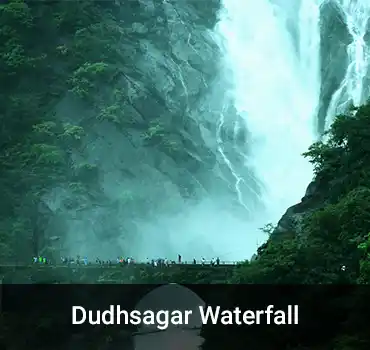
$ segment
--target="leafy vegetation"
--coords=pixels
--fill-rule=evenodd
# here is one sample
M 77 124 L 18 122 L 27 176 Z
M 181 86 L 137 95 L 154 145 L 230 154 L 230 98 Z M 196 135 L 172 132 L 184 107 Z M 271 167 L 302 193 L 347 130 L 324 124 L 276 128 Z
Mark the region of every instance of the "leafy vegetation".
M 77 204 L 80 197 L 92 196 L 91 188 L 99 192 L 99 184 L 91 185 L 97 178 L 96 164 L 79 163 L 72 154 L 83 155 L 86 139 L 91 127 L 103 122 L 110 123 L 127 134 L 129 128 L 138 129 L 147 147 L 156 148 L 172 157 L 186 157 L 181 139 L 173 127 L 164 124 L 159 115 L 147 118 L 129 104 L 140 89 L 129 75 L 133 72 L 134 56 L 138 38 L 129 38 L 132 33 L 130 24 L 122 21 L 128 5 L 124 0 L 100 1 L 81 0 L 73 1 L 38 1 L 10 0 L 0 6 L 0 189 L 1 196 L 0 211 L 0 261 L 27 261 L 47 244 L 43 239 L 44 225 L 52 214 L 44 207 L 41 219 L 40 206 L 44 195 L 57 185 L 74 191 Z M 134 44 L 126 51 L 128 38 Z M 96 196 L 104 197 L 104 192 L 100 191 Z
M 102 79 L 110 79 L 116 74 L 116 70 L 111 68 L 114 54 L 107 55 L 108 49 L 97 58 L 95 50 L 107 49 L 107 42 L 102 43 L 104 37 L 111 38 L 116 31 L 100 23 L 103 18 L 112 18 L 109 8 L 105 2 L 76 1 L 67 3 L 62 1 L 46 1 L 28 2 L 20 0 L 12 0 L 0 7 L 0 159 L 1 176 L 0 181 L 1 202 L 0 207 L 0 260 L 27 260 L 40 249 L 42 230 L 40 226 L 39 207 L 42 196 L 55 184 L 71 184 L 79 181 L 77 173 L 81 173 L 81 166 L 72 162 L 70 157 L 72 149 L 78 149 L 85 132 L 82 125 L 62 122 L 64 118 L 57 118 L 54 111 L 58 103 L 70 93 L 91 101 Z M 94 36 L 98 30 L 100 35 Z
M 138 121 L 131 115 L 123 115 L 121 106 L 130 100 L 129 92 L 114 84 L 124 72 L 126 56 L 116 45 L 126 33 L 119 24 L 119 1 L 33 1 L 11 0 L 0 9 L 0 261 L 28 261 L 42 246 L 42 222 L 39 208 L 44 194 L 56 184 L 67 184 L 76 194 L 76 198 L 89 192 L 87 188 L 90 181 L 94 182 L 97 176 L 96 165 L 84 162 L 76 163 L 71 156 L 73 150 L 79 150 L 91 117 L 84 118 L 80 123 L 76 115 L 68 115 L 60 119 L 55 112 L 60 102 L 66 100 L 76 102 L 93 110 L 97 121 L 105 120 L 123 128 L 135 123 L 140 124 L 144 141 L 150 147 L 157 147 L 171 155 L 183 156 L 183 141 L 175 129 L 164 123 L 159 116 L 149 121 Z M 275 234 L 270 224 L 263 229 L 270 234 L 269 241 L 260 247 L 256 260 L 243 263 L 229 276 L 226 270 L 220 276 L 220 269 L 214 274 L 196 270 L 175 272 L 170 276 L 144 274 L 137 278 L 151 282 L 164 282 L 168 278 L 174 281 L 212 282 L 264 284 L 335 284 L 339 283 L 370 284 L 370 103 L 337 117 L 325 139 L 312 145 L 304 155 L 314 164 L 317 198 L 314 206 L 307 205 L 307 214 L 298 228 L 281 237 Z M 370 340 L 357 313 L 346 328 L 310 349 L 330 348 L 337 350 L 368 348 Z M 355 295 L 355 305 L 367 304 L 366 297 Z M 131 192 L 122 193 L 122 202 L 131 202 Z M 274 346 L 275 335 L 271 335 L 270 348 Z M 302 347 L 290 347 L 290 349 L 304 349 L 307 344 L 302 342 Z M 112 85 L 113 92 L 104 88 Z M 70 203 L 77 206 L 82 203 Z
M 370 170 L 369 166 L 370 152 L 369 140 L 370 130 L 370 103 L 358 108 L 354 108 L 345 115 L 338 116 L 326 136 L 326 140 L 313 144 L 305 154 L 314 166 L 317 188 L 316 199 L 306 198 L 302 201 L 308 201 L 307 212 L 298 228 L 281 237 L 271 231 L 271 227 L 265 226 L 271 234 L 268 242 L 259 248 L 257 259 L 243 264 L 235 272 L 229 283 L 294 284 L 370 284 Z M 338 286 L 338 292 L 343 291 L 343 296 L 324 297 L 326 303 L 333 302 L 331 313 L 345 315 L 344 320 L 332 315 L 331 323 L 336 325 L 336 329 L 329 328 L 329 323 L 321 324 L 324 330 L 322 335 L 306 339 L 303 334 L 297 336 L 288 332 L 269 333 L 269 342 L 264 340 L 257 345 L 268 348 L 273 347 L 280 341 L 291 344 L 289 349 L 320 349 L 329 348 L 337 350 L 352 349 L 364 349 L 370 345 L 370 338 L 367 330 L 369 325 L 364 316 L 369 313 L 366 307 L 369 291 L 360 287 L 351 289 L 346 293 Z M 320 296 L 309 295 L 313 288 L 307 286 L 298 297 L 308 310 L 318 306 Z M 248 339 L 248 333 L 238 334 L 237 344 Z M 224 335 L 222 328 L 218 333 L 219 338 Z M 243 299 L 235 299 L 242 305 Z
M 79 0 L 70 2 L 41 0 L 37 1 L 12 0 L 0 6 L 0 190 L 1 195 L 0 212 L 0 261 L 29 261 L 30 257 L 44 249 L 47 243 L 43 239 L 44 224 L 52 214 L 44 207 L 41 216 L 42 197 L 56 185 L 69 188 L 75 194 L 77 207 L 80 198 L 91 195 L 91 185 L 97 174 L 96 165 L 76 161 L 72 154 L 83 154 L 83 140 L 90 126 L 103 121 L 111 122 L 120 128 L 138 123 L 134 115 L 124 115 L 122 106 L 131 98 L 125 88 L 117 83 L 127 65 L 127 54 L 119 44 L 128 32 L 122 27 L 121 1 L 101 1 Z M 140 129 L 149 134 L 156 123 L 143 122 Z M 94 188 L 99 189 L 96 182 Z
M 321 141 L 312 145 L 304 155 L 313 163 L 315 171 L 315 182 L 320 183 L 319 189 L 321 204 L 312 209 L 300 225 L 300 232 L 291 232 L 289 236 L 280 239 L 272 234 L 268 242 L 260 248 L 257 260 L 245 263 L 235 276 L 235 282 L 258 283 L 334 283 L 345 280 L 352 283 L 369 281 L 366 270 L 368 257 L 364 252 L 367 248 L 370 225 L 370 169 L 368 160 L 370 156 L 370 147 L 367 140 L 367 136 L 370 131 L 370 105 L 365 105 L 359 108 L 352 108 L 348 114 L 338 116 L 326 136 L 326 141 Z M 345 271 L 341 270 L 345 266 Z

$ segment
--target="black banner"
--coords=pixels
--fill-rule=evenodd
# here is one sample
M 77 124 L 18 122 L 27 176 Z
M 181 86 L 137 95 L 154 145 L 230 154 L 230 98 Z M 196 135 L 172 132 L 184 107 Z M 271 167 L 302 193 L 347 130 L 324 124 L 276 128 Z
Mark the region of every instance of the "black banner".
M 356 337 L 369 327 L 370 309 L 368 302 L 370 291 L 369 287 L 347 286 L 283 286 L 231 285 L 187 285 L 170 284 L 166 285 L 2 285 L 1 298 L 1 337 L 7 346 L 18 343 L 17 347 L 66 348 L 73 344 L 82 347 L 100 346 L 116 348 L 120 344 L 130 348 L 147 347 L 162 349 L 180 343 L 187 347 L 198 348 L 202 343 L 204 348 L 237 348 L 246 341 L 258 349 L 285 348 L 301 346 L 312 348 L 330 344 L 343 336 Z M 367 346 L 369 336 L 361 335 L 356 349 Z

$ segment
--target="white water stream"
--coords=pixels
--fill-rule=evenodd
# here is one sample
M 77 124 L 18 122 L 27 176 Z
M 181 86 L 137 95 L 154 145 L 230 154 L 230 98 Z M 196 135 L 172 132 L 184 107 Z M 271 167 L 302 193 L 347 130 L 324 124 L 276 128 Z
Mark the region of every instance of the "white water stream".
M 219 15 L 219 21 L 214 30 L 223 54 L 222 68 L 224 77 L 232 88 L 227 93 L 227 99 L 231 98 L 235 107 L 252 136 L 247 145 L 252 155 L 245 165 L 253 169 L 257 177 L 263 184 L 261 199 L 265 208 L 254 212 L 252 227 L 256 230 L 264 223 L 271 222 L 275 224 L 288 207 L 300 201 L 308 184 L 312 178 L 312 168 L 308 161 L 301 156 L 317 138 L 317 114 L 320 96 L 321 81 L 320 72 L 320 9 L 325 0 L 222 0 L 222 9 Z M 363 82 L 369 63 L 369 50 L 364 39 L 370 14 L 370 0 L 332 0 L 340 9 L 352 39 L 348 49 L 348 66 L 345 77 L 338 90 L 333 94 L 327 115 L 327 127 L 332 121 L 333 116 L 344 109 L 351 101 L 357 106 L 365 100 Z M 249 207 L 239 188 L 241 181 L 246 182 L 223 152 L 221 138 L 219 151 L 235 178 L 235 187 L 240 204 L 250 212 L 255 209 Z M 219 124 L 223 125 L 225 116 L 221 114 Z
M 356 106 L 364 103 L 367 98 L 364 91 L 364 79 L 367 73 L 369 65 L 369 58 L 370 52 L 369 47 L 365 41 L 365 37 L 368 27 L 368 21 L 370 17 L 370 0 L 334 0 L 334 2 L 340 9 L 346 22 L 347 28 L 351 38 L 351 43 L 347 46 L 348 64 L 346 74 L 338 90 L 334 93 L 328 110 L 326 127 L 329 127 L 336 115 L 344 112 L 351 103 Z

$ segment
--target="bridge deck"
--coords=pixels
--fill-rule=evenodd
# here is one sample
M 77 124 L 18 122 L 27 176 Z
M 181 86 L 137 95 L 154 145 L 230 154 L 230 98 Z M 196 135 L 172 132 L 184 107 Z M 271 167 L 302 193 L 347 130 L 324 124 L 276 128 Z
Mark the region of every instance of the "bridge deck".
M 184 283 L 223 283 L 233 272 L 237 265 L 233 264 L 221 264 L 216 266 L 196 264 L 175 264 L 168 266 L 153 266 L 149 264 L 141 263 L 125 265 L 97 265 L 93 264 L 89 265 L 82 265 L 76 264 L 66 265 L 38 264 L 37 263 L 28 265 L 14 264 L 0 264 L 0 279 L 5 283 L 77 283 L 118 283 L 122 284 L 133 283 L 167 283 L 171 282 Z
M 238 264 L 234 263 L 228 263 L 217 265 L 211 265 L 207 264 L 203 265 L 199 264 L 186 264 L 188 263 L 180 264 L 174 264 L 167 266 L 161 265 L 157 266 L 153 266 L 149 264 L 142 263 L 138 263 L 126 265 L 111 264 L 113 265 L 105 264 L 100 265 L 96 264 L 90 264 L 86 265 L 82 264 L 38 264 L 33 264 L 26 265 L 20 264 L 0 264 L 0 268 L 12 268 L 16 269 L 29 268 L 33 268 L 50 269 L 54 268 L 77 269 L 113 269 L 136 268 L 140 268 L 167 269 L 183 267 L 186 268 L 194 268 L 198 269 L 210 267 L 214 268 L 221 267 L 234 267 Z

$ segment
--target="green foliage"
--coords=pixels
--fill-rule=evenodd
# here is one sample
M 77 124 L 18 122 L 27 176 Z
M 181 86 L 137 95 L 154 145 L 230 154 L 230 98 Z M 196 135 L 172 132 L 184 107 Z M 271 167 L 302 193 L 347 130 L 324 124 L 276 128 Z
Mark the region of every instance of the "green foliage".
M 95 165 L 77 161 L 70 156 L 76 154 L 83 155 L 85 136 L 91 123 L 103 121 L 111 123 L 125 132 L 132 127 L 137 127 L 141 130 L 148 130 L 148 144 L 170 154 L 177 154 L 182 150 L 181 143 L 171 137 L 172 131 L 166 126 L 165 134 L 154 126 L 161 120 L 160 116 L 151 124 L 132 107 L 132 93 L 125 90 L 135 88 L 122 85 L 122 74 L 132 69 L 133 62 L 132 58 L 133 50 L 124 50 L 131 27 L 122 21 L 121 1 L 100 1 L 80 0 L 69 2 L 60 0 L 51 2 L 46 0 L 34 1 L 10 0 L 0 7 L 0 167 L 0 191 L 2 198 L 0 205 L 0 241 L 9 248 L 3 255 L 15 257 L 23 256 L 27 261 L 33 253 L 35 237 L 44 234 L 37 215 L 42 196 L 55 185 L 67 187 L 78 197 L 73 205 L 80 207 L 85 198 L 99 197 L 92 189 L 98 178 L 98 171 Z M 13 223 L 26 222 L 23 232 L 14 229 Z M 79 115 L 71 115 L 70 109 L 77 110 Z M 78 104 L 79 108 L 75 108 L 70 104 Z M 132 202 L 126 198 L 122 203 Z M 132 113 L 126 113 L 131 106 Z
M 345 115 L 338 116 L 326 136 L 326 140 L 314 143 L 304 155 L 314 166 L 317 189 L 313 196 L 321 200 L 310 206 L 309 198 L 304 199 L 307 211 L 300 225 L 300 230 L 280 238 L 275 236 L 272 225 L 268 225 L 262 230 L 270 234 L 270 238 L 259 250 L 256 260 L 242 264 L 229 281 L 233 283 L 263 283 L 328 284 L 349 283 L 370 284 L 370 193 L 370 144 L 368 135 L 370 134 L 370 103 L 359 108 L 353 108 Z M 339 299 L 338 303 L 344 307 L 350 318 L 335 335 L 327 337 L 326 344 L 318 345 L 317 349 L 324 348 L 340 349 L 368 348 L 370 341 L 361 310 L 367 305 L 368 294 L 361 295 L 362 289 L 354 289 L 355 293 L 343 300 Z M 316 349 L 310 345 L 309 349 Z
M 63 125 L 63 135 L 62 133 L 61 137 L 66 138 L 69 142 L 71 138 L 75 140 L 79 140 L 84 136 L 85 132 L 83 128 L 79 126 L 68 124 L 70 123 L 67 123 Z
M 256 261 L 246 262 L 239 267 L 230 281 L 232 283 L 248 283 L 259 284 L 282 283 L 294 283 L 298 284 L 303 283 L 311 283 L 310 275 L 309 271 L 311 267 L 307 266 L 304 258 L 302 255 L 302 249 L 299 245 L 298 239 L 293 239 L 291 240 L 282 240 L 277 242 L 273 241 L 269 241 L 263 252 Z
M 370 145 L 369 141 L 370 127 L 370 104 L 357 108 L 353 108 L 345 115 L 338 116 L 326 136 L 326 140 L 313 144 L 304 155 L 314 165 L 316 188 L 315 192 L 303 199 L 302 207 L 306 210 L 297 230 L 286 234 L 276 233 L 273 225 L 267 225 L 261 230 L 269 234 L 269 240 L 259 248 L 257 258 L 240 265 L 228 281 L 232 283 L 275 284 L 339 284 L 348 283 L 370 284 L 370 189 Z M 289 349 L 335 349 L 340 350 L 368 348 L 370 341 L 367 322 L 365 318 L 367 314 L 368 294 L 367 290 L 353 288 L 353 294 L 337 298 L 334 309 L 341 308 L 348 316 L 348 320 L 330 334 L 323 335 L 317 345 L 307 344 L 307 340 L 301 340 L 301 346 L 290 346 Z M 275 335 L 271 333 L 266 349 L 275 345 L 274 336 L 280 341 L 284 337 L 283 332 Z M 315 306 L 315 297 L 303 297 L 306 307 Z M 249 342 L 247 336 L 240 335 L 236 338 L 239 345 Z M 289 341 L 293 338 L 290 334 Z
M 122 114 L 122 107 L 118 104 L 113 104 L 102 109 L 100 115 L 99 114 L 99 119 L 108 121 L 113 123 L 119 125 L 122 123 L 122 118 L 121 120 Z
M 358 282 L 362 284 L 369 284 L 370 282 L 370 233 L 368 233 L 361 242 L 357 246 L 359 250 L 361 255 L 360 266 L 360 275 L 358 279 Z
M 174 157 L 180 157 L 182 154 L 184 149 L 183 149 L 180 137 L 178 136 L 176 131 L 171 129 L 166 125 L 158 118 L 150 122 L 147 130 L 144 135 L 144 139 L 147 145 L 152 147 L 155 146 L 162 151 L 167 154 Z
M 68 115 L 69 123 L 64 123 L 62 118 L 56 118 L 54 111 L 56 106 L 69 90 L 75 95 L 89 101 L 93 108 L 102 101 L 95 102 L 101 92 L 101 85 L 112 82 L 120 71 L 116 67 L 120 58 L 115 44 L 123 36 L 112 13 L 114 3 L 108 6 L 104 2 L 84 0 L 70 2 L 41 0 L 34 2 L 27 2 L 20 0 L 11 0 L 0 7 L 0 168 L 0 191 L 2 198 L 0 205 L 0 243 L 8 248 L 2 250 L 1 256 L 6 256 L 10 259 L 17 259 L 21 256 L 28 260 L 34 253 L 35 232 L 42 231 L 36 214 L 40 199 L 55 184 L 69 184 L 79 189 L 81 196 L 86 188 L 80 181 L 90 182 L 96 177 L 96 170 L 92 164 L 74 165 L 70 158 L 72 150 L 79 150 L 85 134 L 84 126 L 76 124 Z M 23 226 L 21 230 L 17 229 L 21 222 Z
M 370 182 L 370 164 L 367 160 L 370 154 L 370 144 L 366 135 L 370 132 L 370 123 L 369 119 L 370 109 L 370 105 L 365 105 L 358 108 L 354 108 L 346 115 L 341 115 L 337 117 L 327 135 L 329 139 L 325 142 L 322 141 L 314 144 L 310 147 L 308 152 L 304 153 L 304 156 L 309 158 L 314 167 L 317 178 L 322 179 L 327 184 L 327 195 L 329 199 L 334 201 L 338 200 L 340 196 L 347 193 L 358 186 L 369 186 Z
M 267 223 L 269 224 L 265 224 L 265 226 L 260 229 L 263 233 L 268 235 L 270 237 L 273 233 L 276 228 L 276 226 L 271 223 Z
M 89 96 L 98 89 L 100 83 L 104 83 L 104 78 L 108 77 L 110 72 L 109 65 L 102 62 L 90 63 L 85 63 L 76 69 L 73 73 L 71 78 L 69 82 L 71 86 L 71 91 L 81 98 L 85 98 Z
M 331 283 L 354 282 L 366 283 L 370 282 L 370 263 L 368 250 L 370 226 L 370 162 L 370 144 L 367 140 L 370 133 L 370 106 L 366 105 L 356 109 L 352 108 L 347 115 L 338 116 L 326 136 L 326 141 L 321 141 L 312 145 L 304 155 L 314 165 L 316 181 L 320 183 L 319 190 L 322 203 L 309 211 L 300 225 L 301 231 L 299 235 L 295 233 L 280 239 L 274 236 L 274 225 L 265 225 L 263 231 L 269 233 L 270 237 L 267 243 L 261 248 L 256 261 L 244 263 L 241 268 L 237 269 L 231 281 L 237 283 Z M 345 273 L 340 269 L 343 265 L 347 267 Z
M 159 120 L 153 120 L 155 121 L 151 121 L 148 129 L 145 135 L 144 134 L 144 139 L 148 141 L 149 142 L 160 142 L 164 139 L 166 135 L 166 131 L 165 127 L 161 121 Z
M 122 107 L 130 102 L 131 94 L 117 83 L 125 69 L 131 69 L 126 51 L 117 49 L 127 35 L 115 13 L 114 3 L 84 0 L 76 1 L 34 1 L 11 0 L 0 8 L 0 191 L 2 198 L 0 205 L 0 260 L 20 260 L 24 257 L 28 260 L 34 253 L 35 236 L 41 231 L 37 209 L 43 195 L 56 184 L 64 184 L 76 195 L 73 202 L 67 204 L 72 208 L 82 209 L 86 207 L 85 197 L 94 195 L 88 186 L 98 178 L 98 170 L 95 164 L 73 161 L 71 155 L 75 150 L 79 152 L 86 133 L 85 127 L 93 118 L 81 122 L 69 114 L 63 120 L 55 116 L 55 107 L 66 95 L 95 111 L 99 121 L 110 122 L 123 129 L 138 126 L 148 147 L 155 147 L 173 157 L 187 157 L 182 136 L 171 123 L 158 116 L 148 122 L 146 116 L 124 115 Z M 261 230 L 269 235 L 269 241 L 260 248 L 256 261 L 241 263 L 230 276 L 221 267 L 200 271 L 196 269 L 180 269 L 169 276 L 159 271 L 155 274 L 145 270 L 138 276 L 128 276 L 125 283 L 137 281 L 162 282 L 173 281 L 211 283 L 215 282 L 242 283 L 355 283 L 370 283 L 370 103 L 359 108 L 353 108 L 345 115 L 338 116 L 323 141 L 314 143 L 304 155 L 314 165 L 315 181 L 319 184 L 320 204 L 309 208 L 302 222 L 300 232 L 290 232 L 281 239 L 274 236 L 274 225 L 268 224 Z M 360 331 L 345 333 L 340 334 L 325 348 L 344 349 L 356 348 L 366 335 Z M 130 205 L 134 196 L 129 189 L 121 193 L 120 204 Z M 102 279 L 113 279 L 112 273 Z M 105 89 L 108 83 L 113 89 Z M 340 270 L 344 264 L 346 271 Z

